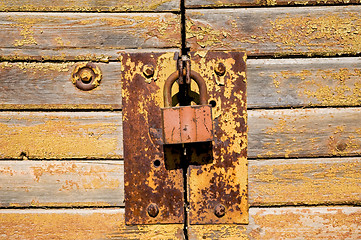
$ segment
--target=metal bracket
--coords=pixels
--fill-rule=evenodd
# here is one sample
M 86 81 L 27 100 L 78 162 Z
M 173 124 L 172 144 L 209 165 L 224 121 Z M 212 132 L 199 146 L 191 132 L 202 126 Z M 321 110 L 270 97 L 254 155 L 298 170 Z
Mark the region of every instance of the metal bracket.
M 183 223 L 185 219 L 184 214 L 189 214 L 189 224 L 231 223 L 248 224 L 247 182 L 247 163 L 246 86 L 245 63 L 246 57 L 244 52 L 195 52 L 190 54 L 190 62 L 192 66 L 192 71 L 199 73 L 206 83 L 209 97 L 208 102 L 212 106 L 214 141 L 205 143 L 189 143 L 187 148 L 190 164 L 188 168 L 186 190 L 184 187 L 183 170 L 181 166 L 182 144 L 165 145 L 163 141 L 163 134 L 161 109 L 164 105 L 163 98 L 163 87 L 166 79 L 177 70 L 179 62 L 173 59 L 174 53 L 150 52 L 152 53 L 125 53 L 121 55 L 122 73 L 123 118 L 125 179 L 125 219 L 127 224 Z M 185 212 L 184 191 L 187 191 L 189 212 Z

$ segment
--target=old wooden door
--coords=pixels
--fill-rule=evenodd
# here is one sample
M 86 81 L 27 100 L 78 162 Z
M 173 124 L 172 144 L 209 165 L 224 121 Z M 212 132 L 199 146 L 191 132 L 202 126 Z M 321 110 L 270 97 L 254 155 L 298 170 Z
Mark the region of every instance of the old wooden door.
M 341 1 L 297 1 L 205 0 L 83 1 L 3 0 L 0 4 L 0 111 L 0 239 L 259 239 L 361 239 L 361 126 L 360 122 L 361 114 L 361 8 L 359 0 Z M 248 165 L 250 217 L 248 225 L 189 225 L 186 230 L 184 224 L 126 226 L 124 220 L 124 191 L 122 153 L 123 139 L 132 136 L 122 136 L 121 86 L 119 57 L 121 51 L 177 51 L 184 45 L 192 51 L 206 50 L 247 49 L 248 124 L 249 128 Z M 102 79 L 99 86 L 90 91 L 81 91 L 74 86 L 71 77 L 75 67 L 92 61 L 101 71 Z

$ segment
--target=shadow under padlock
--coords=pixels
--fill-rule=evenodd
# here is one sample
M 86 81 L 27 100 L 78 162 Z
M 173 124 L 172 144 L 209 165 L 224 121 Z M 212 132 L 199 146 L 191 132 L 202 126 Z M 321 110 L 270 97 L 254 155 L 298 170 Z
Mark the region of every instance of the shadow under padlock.
M 171 90 L 174 83 L 179 77 L 178 71 L 168 77 L 165 83 L 163 92 L 164 96 L 164 103 L 165 107 L 161 109 L 162 115 L 163 143 L 165 162 L 165 166 L 167 170 L 183 168 L 189 165 L 201 165 L 211 163 L 213 160 L 212 146 L 213 136 L 212 106 L 207 104 L 208 98 L 206 84 L 202 77 L 194 71 L 190 71 L 190 79 L 192 79 L 197 83 L 199 90 L 199 94 L 190 90 L 190 84 L 184 84 L 180 85 L 180 90 L 185 87 L 187 101 L 182 101 L 189 103 L 193 101 L 200 105 L 179 106 L 171 107 L 181 103 L 184 96 L 180 94 L 182 91 L 178 92 L 175 96 L 172 97 Z

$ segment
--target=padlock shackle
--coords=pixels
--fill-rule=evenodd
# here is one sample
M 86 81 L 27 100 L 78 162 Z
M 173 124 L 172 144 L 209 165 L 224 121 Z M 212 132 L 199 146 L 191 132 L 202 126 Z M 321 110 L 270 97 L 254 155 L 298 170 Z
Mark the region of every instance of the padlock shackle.
M 163 95 L 164 99 L 164 106 L 167 107 L 172 107 L 172 101 L 171 90 L 174 83 L 179 77 L 179 71 L 176 71 L 169 76 L 166 81 L 164 87 Z M 199 89 L 200 103 L 200 105 L 206 105 L 207 103 L 208 98 L 207 91 L 207 87 L 205 82 L 201 76 L 201 75 L 196 72 L 192 70 L 191 70 L 190 74 L 190 78 L 194 80 L 197 84 Z

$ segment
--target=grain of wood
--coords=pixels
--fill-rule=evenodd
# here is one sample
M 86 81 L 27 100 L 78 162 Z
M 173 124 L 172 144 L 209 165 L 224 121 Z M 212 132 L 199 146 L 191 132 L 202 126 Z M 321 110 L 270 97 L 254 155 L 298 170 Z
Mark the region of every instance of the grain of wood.
M 307 204 L 321 205 L 330 204 L 348 204 L 361 205 L 361 158 L 314 158 L 312 159 L 283 159 L 271 160 L 249 161 L 249 201 L 252 206 L 298 205 Z
M 81 112 L 77 113 L 69 113 L 11 112 L 1 112 L 0 117 L 0 125 L 3 130 L 0 135 L 0 159 L 21 159 L 25 157 L 31 159 L 62 159 L 83 158 L 118 159 L 123 157 L 122 145 L 121 112 L 110 113 L 106 112 L 92 113 Z M 279 157 L 288 158 L 334 156 L 359 156 L 361 152 L 361 129 L 358 123 L 361 116 L 361 108 L 316 108 L 312 109 L 249 110 L 248 115 L 249 130 L 248 135 L 248 158 L 272 158 Z
M 0 158 L 5 159 L 52 159 L 75 158 L 117 159 L 122 158 L 122 137 L 121 113 L 111 112 L 34 112 L 2 112 L 0 115 L 0 127 L 2 131 L 0 133 Z
M 236 225 L 194 225 L 189 226 L 189 233 L 190 239 L 225 239 L 229 240 L 240 239 L 331 239 L 361 239 L 360 223 L 361 219 L 361 207 L 291 207 L 289 208 L 250 208 L 250 223 L 248 226 Z
M 124 183 L 123 178 L 124 170 L 123 161 L 0 161 L 0 207 L 71 207 L 80 206 L 85 207 L 124 206 Z M 321 205 L 330 204 L 352 204 L 357 205 L 361 204 L 361 158 L 318 158 L 316 159 L 281 159 L 258 161 L 249 161 L 248 181 L 249 191 L 249 205 L 254 206 L 296 205 L 307 204 Z
M 124 220 L 124 209 L 61 209 L 43 210 L 39 209 L 29 210 L 22 210 L 18 209 L 10 210 L 1 209 L 0 212 L 0 236 L 4 239 L 35 239 L 39 240 L 58 239 L 71 240 L 76 239 L 80 240 L 99 239 L 120 239 L 124 240 L 129 239 L 183 239 L 183 224 L 154 225 L 132 226 L 126 226 Z
M 360 0 L 333 0 L 329 1 L 321 0 L 297 0 L 299 1 L 293 0 L 289 1 L 283 0 L 186 0 L 186 8 L 203 8 L 207 7 L 211 8 L 224 7 L 234 7 L 257 6 L 277 6 L 292 5 L 290 6 L 299 5 L 323 5 L 344 4 L 356 4 L 360 3 Z
M 35 63 L 19 62 L 15 63 L 3 62 L 0 65 L 0 93 L 0 108 L 3 109 L 94 109 L 121 109 L 121 96 L 120 63 L 96 63 L 102 73 L 102 78 L 99 86 L 91 91 L 83 91 L 77 88 L 72 82 L 71 76 L 74 69 L 78 64 L 82 64 L 82 62 L 50 63 Z
M 247 92 L 249 108 L 259 108 L 315 106 L 361 106 L 361 58 L 354 58 L 307 58 L 285 59 L 247 59 L 247 81 L 248 85 Z
M 99 60 L 103 61 L 116 60 L 119 56 L 118 52 L 123 49 L 154 48 L 176 48 L 180 47 L 181 36 L 180 35 L 180 18 L 177 14 L 167 13 L 74 13 L 69 14 L 59 13 L 36 13 L 13 12 L 9 13 L 0 13 L 0 39 L 2 39 L 0 45 L 1 59 L 6 60 L 58 60 L 62 61 L 69 60 Z
M 249 133 L 248 158 L 268 158 L 279 157 L 285 158 L 298 157 L 341 156 L 353 156 L 360 155 L 361 151 L 361 130 L 359 120 L 361 117 L 361 108 L 316 108 L 312 109 L 293 109 L 271 110 L 256 110 L 248 111 L 249 125 Z
M 11 0 L 1 2 L 0 11 L 40 11 L 44 12 L 53 11 L 62 12 L 66 11 L 77 12 L 115 12 L 148 11 L 174 11 L 179 10 L 180 6 L 179 0 L 135 0 L 123 0 L 119 1 L 111 0 L 96 0 L 98 1 L 82 0 L 75 1 L 69 0 L 64 0 L 54 1 L 50 2 L 45 0 Z
M 355 55 L 361 52 L 360 39 L 361 24 L 359 20 L 361 16 L 360 6 L 331 6 L 327 7 L 311 7 L 289 8 L 284 7 L 274 8 L 207 9 L 195 10 L 187 10 L 187 20 L 186 24 L 187 44 L 193 50 L 198 50 L 202 49 L 209 50 L 239 49 L 240 48 L 246 49 L 248 56 L 292 56 L 296 55 L 309 56 L 319 55 L 326 56 L 331 56 L 343 54 L 350 54 Z
M 124 172 L 123 161 L 0 161 L 0 207 L 54 207 L 95 206 L 101 207 L 108 206 L 124 206 Z
M 50 209 L 46 210 L 36 209 L 25 210 L 17 209 L 1 209 L 0 214 L 0 235 L 6 239 L 85 239 L 183 239 L 183 224 L 124 226 L 124 209 Z M 250 222 L 249 226 L 239 225 L 195 225 L 189 226 L 189 239 L 297 239 L 301 238 L 310 239 L 359 239 L 361 235 L 360 225 L 361 217 L 361 207 L 301 207 L 279 208 L 250 208 Z
M 361 102 L 361 62 L 361 58 L 321 58 L 309 59 L 305 58 L 293 59 L 247 59 L 248 108 L 266 108 L 312 106 L 359 106 Z M 0 67 L 0 94 L 0 109 L 121 109 L 120 72 L 120 63 L 97 63 L 103 74 L 100 86 L 89 92 L 78 90 L 71 82 L 70 77 L 74 67 L 77 63 L 72 62 L 60 63 L 45 63 L 35 62 L 31 63 L 17 62 L 1 62 Z

